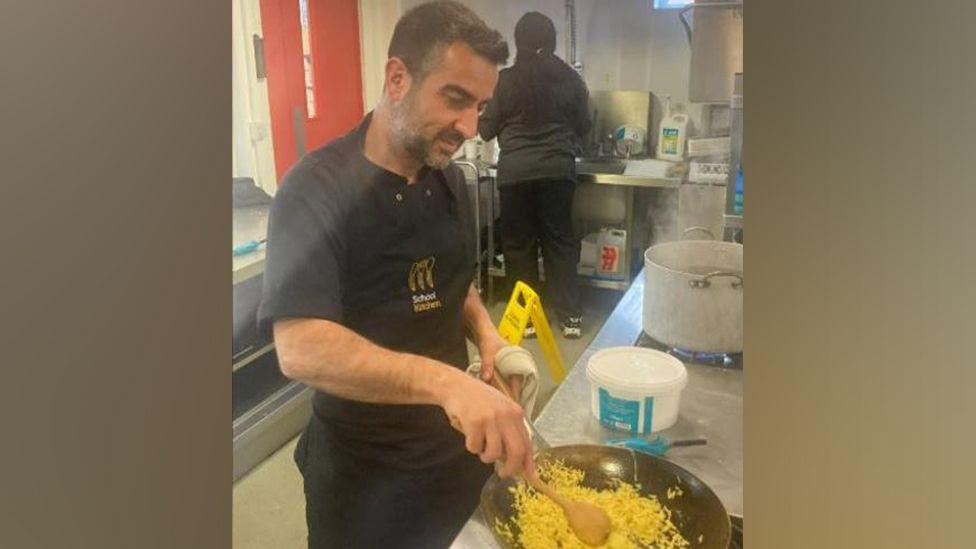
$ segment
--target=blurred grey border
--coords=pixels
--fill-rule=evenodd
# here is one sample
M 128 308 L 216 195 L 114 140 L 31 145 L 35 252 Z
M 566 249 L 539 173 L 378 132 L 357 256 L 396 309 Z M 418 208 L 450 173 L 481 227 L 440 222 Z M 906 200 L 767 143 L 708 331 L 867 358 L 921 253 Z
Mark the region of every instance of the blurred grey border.
M 0 507 L 0 547 L 190 548 L 231 546 L 230 260 L 231 90 L 231 5 L 218 2 L 114 2 L 5 2 L 0 9 L 0 172 L 3 184 L 0 205 L 3 378 L 0 415 L 4 437 L 0 461 L 4 484 Z
M 976 146 L 976 80 L 974 70 L 976 4 L 961 2 L 898 2 L 874 0 L 839 2 L 747 0 L 745 9 L 744 206 L 748 240 L 744 260 L 750 283 L 745 294 L 744 326 L 747 367 L 744 396 L 746 541 L 751 548 L 972 547 L 971 495 L 976 487 L 971 465 L 976 461 L 976 403 L 971 390 L 976 384 L 970 344 L 976 293 L 967 289 L 976 271 L 974 217 L 970 210 L 976 202 L 976 177 L 969 164 Z
M 230 93 L 230 8 L 218 3 L 90 4 L 19 2 L 0 13 L 0 130 L 2 274 L 5 399 L 0 399 L 5 443 L 0 462 L 6 481 L 0 504 L 0 547 L 226 547 L 230 545 L 229 251 Z M 974 456 L 974 372 L 967 347 L 974 299 L 973 215 L 976 192 L 968 163 L 974 148 L 973 4 L 961 2 L 834 2 L 748 0 L 745 12 L 746 119 L 745 137 L 749 288 L 746 293 L 746 513 L 751 517 L 747 540 L 751 547 L 968 547 Z

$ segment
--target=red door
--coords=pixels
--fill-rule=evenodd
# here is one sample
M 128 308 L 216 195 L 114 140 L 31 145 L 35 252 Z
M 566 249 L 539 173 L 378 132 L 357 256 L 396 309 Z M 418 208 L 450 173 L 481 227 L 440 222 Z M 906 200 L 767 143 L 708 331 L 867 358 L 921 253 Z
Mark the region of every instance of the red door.
M 360 120 L 363 114 L 358 7 L 358 0 L 260 0 L 261 14 L 276 173 L 279 183 L 284 173 L 304 154 L 347 132 Z

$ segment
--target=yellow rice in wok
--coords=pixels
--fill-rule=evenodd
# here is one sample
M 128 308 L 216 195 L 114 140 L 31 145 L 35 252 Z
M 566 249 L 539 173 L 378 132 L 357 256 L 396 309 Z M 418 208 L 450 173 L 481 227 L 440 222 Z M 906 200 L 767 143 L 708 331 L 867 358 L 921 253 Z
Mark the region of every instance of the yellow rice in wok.
M 590 502 L 600 507 L 609 515 L 612 525 L 612 533 L 603 547 L 614 549 L 634 548 L 641 547 L 634 541 L 639 541 L 643 546 L 661 549 L 678 549 L 688 547 L 689 543 L 680 534 L 672 522 L 670 511 L 660 503 L 655 496 L 643 496 L 639 494 L 640 486 L 618 481 L 611 489 L 598 491 L 581 485 L 584 477 L 584 471 L 565 466 L 560 460 L 539 465 L 540 476 L 557 492 L 573 500 Z M 510 523 L 496 522 L 496 530 L 514 545 L 527 549 L 551 549 L 557 547 L 565 549 L 588 548 L 573 533 L 560 507 L 546 497 L 521 482 L 513 488 L 515 517 L 511 520 L 518 528 L 515 534 Z M 669 500 L 672 494 L 680 496 L 680 492 L 669 492 Z

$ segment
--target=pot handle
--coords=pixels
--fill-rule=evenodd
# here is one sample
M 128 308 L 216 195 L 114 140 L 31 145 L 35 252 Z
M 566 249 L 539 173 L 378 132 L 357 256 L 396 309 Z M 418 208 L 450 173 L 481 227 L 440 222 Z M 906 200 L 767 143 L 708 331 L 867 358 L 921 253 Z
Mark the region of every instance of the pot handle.
M 689 285 L 693 288 L 708 288 L 711 284 L 711 278 L 719 276 L 729 276 L 738 279 L 731 284 L 732 288 L 737 289 L 741 288 L 743 285 L 743 277 L 737 273 L 726 271 L 714 271 L 700 278 L 689 280 Z
M 706 227 L 700 226 L 693 226 L 685 229 L 682 234 L 683 236 L 688 234 L 689 232 L 696 231 L 700 231 L 708 234 L 709 237 L 713 240 L 715 240 L 715 235 L 711 230 Z

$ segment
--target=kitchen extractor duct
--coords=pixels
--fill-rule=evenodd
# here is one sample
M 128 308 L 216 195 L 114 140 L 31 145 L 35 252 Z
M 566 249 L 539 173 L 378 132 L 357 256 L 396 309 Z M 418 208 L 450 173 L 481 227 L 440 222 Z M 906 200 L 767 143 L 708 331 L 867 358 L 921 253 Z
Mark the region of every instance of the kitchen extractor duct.
M 577 24 L 575 6 L 575 0 L 566 0 L 565 4 L 567 33 L 566 34 L 566 47 L 567 63 L 575 69 L 578 73 L 582 74 L 582 65 L 577 58 Z
M 735 73 L 742 73 L 743 25 L 743 2 L 714 1 L 700 0 L 693 5 L 680 11 L 679 16 L 689 36 L 691 51 L 689 90 L 689 100 L 698 103 L 727 103 L 731 100 Z M 693 28 L 689 26 L 683 15 L 690 10 L 692 14 Z

